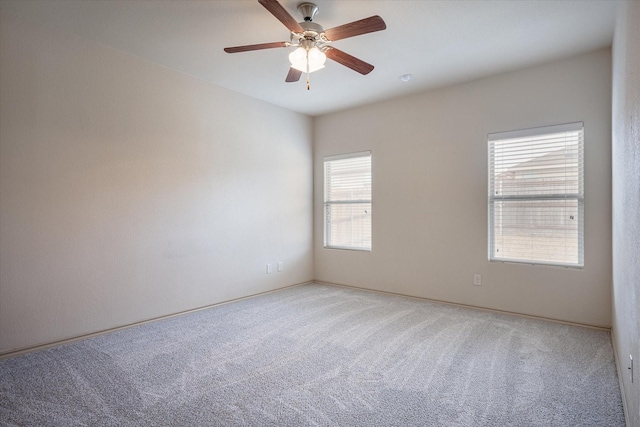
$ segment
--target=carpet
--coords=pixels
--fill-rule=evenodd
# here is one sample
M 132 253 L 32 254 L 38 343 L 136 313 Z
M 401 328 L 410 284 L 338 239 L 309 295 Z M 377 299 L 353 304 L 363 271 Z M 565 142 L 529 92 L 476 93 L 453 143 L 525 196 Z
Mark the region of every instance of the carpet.
M 610 334 L 606 331 L 354 289 L 314 284 L 294 287 L 0 361 L 0 425 L 113 426 L 471 426 L 624 426 L 624 418 Z

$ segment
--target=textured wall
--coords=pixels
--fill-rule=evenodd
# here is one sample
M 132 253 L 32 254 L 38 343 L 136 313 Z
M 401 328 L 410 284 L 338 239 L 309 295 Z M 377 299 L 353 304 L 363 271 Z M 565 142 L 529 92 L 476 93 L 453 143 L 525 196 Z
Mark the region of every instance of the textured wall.
M 315 277 L 319 280 L 596 325 L 611 326 L 611 65 L 610 50 L 606 49 L 561 61 L 316 118 L 314 134 L 315 193 Z M 584 121 L 585 131 L 585 266 L 582 270 L 553 267 L 487 262 L 487 133 L 571 122 Z M 324 156 L 372 149 L 373 185 L 373 249 L 371 253 L 323 249 L 323 197 L 322 164 Z M 473 286 L 473 273 L 482 274 L 483 286 Z
M 1 23 L 0 76 L 0 353 L 123 325 L 302 282 L 313 279 L 312 236 L 312 182 L 311 119 L 229 91 L 86 40 L 27 24 L 3 14 Z M 265 263 L 284 261 L 285 271 L 265 275 Z
M 613 171 L 613 327 L 616 340 L 616 347 L 622 378 L 623 389 L 627 404 L 626 413 L 631 426 L 640 426 L 640 1 L 621 2 L 613 47 L 612 157 Z M 629 354 L 634 358 L 634 378 L 632 384 L 629 369 Z

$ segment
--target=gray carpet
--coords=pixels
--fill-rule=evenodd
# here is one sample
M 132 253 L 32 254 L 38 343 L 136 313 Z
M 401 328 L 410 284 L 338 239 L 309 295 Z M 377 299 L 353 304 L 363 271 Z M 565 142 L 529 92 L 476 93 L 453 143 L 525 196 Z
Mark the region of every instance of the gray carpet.
M 624 426 L 624 418 L 609 332 L 345 288 L 317 285 L 304 285 L 22 356 L 0 361 L 0 418 L 2 425 L 115 426 L 167 425 L 260 426 Z

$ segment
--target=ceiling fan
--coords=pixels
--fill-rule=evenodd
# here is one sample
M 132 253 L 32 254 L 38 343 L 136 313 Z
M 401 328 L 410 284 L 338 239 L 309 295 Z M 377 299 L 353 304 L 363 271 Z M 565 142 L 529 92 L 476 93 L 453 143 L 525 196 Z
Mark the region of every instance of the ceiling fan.
M 318 10 L 318 6 L 312 3 L 306 2 L 299 4 L 297 8 L 303 17 L 304 21 L 299 23 L 291 16 L 277 0 L 258 0 L 265 8 L 290 30 L 290 41 L 265 43 L 223 48 L 226 53 L 235 53 L 265 49 L 285 47 L 298 47 L 289 56 L 291 66 L 285 80 L 287 82 L 297 82 L 303 72 L 307 74 L 307 89 L 309 89 L 309 74 L 324 67 L 324 62 L 328 58 L 364 75 L 369 74 L 375 67 L 330 45 L 332 42 L 343 39 L 386 29 L 386 25 L 382 18 L 376 15 L 326 30 L 320 25 L 312 21 Z

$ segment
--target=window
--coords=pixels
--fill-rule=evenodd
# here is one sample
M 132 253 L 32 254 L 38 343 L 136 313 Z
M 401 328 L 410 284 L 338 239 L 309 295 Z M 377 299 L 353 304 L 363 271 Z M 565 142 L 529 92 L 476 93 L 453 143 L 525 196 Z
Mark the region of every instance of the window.
M 371 152 L 362 152 L 324 158 L 324 220 L 325 228 L 324 247 L 329 248 L 363 250 L 370 251 L 372 246 L 371 217 L 372 202 L 371 197 Z
M 488 197 L 489 221 L 489 259 L 493 261 L 506 261 L 579 267 L 584 266 L 583 223 L 584 204 L 583 161 L 583 124 L 580 122 L 562 125 L 493 134 L 488 135 L 489 191 Z

